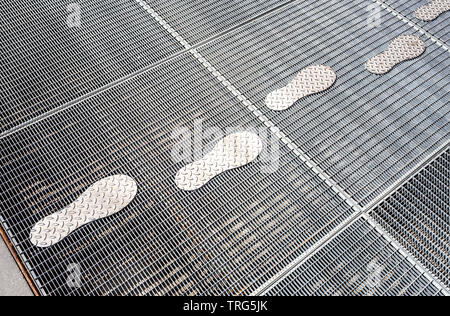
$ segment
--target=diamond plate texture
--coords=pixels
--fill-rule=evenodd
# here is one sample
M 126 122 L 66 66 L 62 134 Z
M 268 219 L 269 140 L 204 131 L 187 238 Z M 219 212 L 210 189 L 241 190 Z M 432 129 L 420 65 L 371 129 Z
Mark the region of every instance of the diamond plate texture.
M 282 88 L 273 92 L 268 95 L 265 102 L 268 108 L 277 111 L 285 110 L 292 106 L 295 102 L 304 97 L 327 90 L 329 88 L 335 83 L 337 77 L 334 71 L 329 67 L 321 65 L 316 66 L 311 66 L 301 70 L 289 84 Z
M 377 74 L 385 74 L 392 70 L 397 65 L 402 62 L 416 58 L 422 55 L 426 49 L 426 44 L 418 37 L 410 35 L 405 35 L 395 38 L 390 44 L 387 50 L 376 56 L 368 60 L 366 64 L 366 69 L 372 73 Z
M 93 221 L 101 219 L 115 214 L 123 209 L 133 200 L 137 193 L 138 188 L 136 183 L 132 178 L 122 175 L 105 178 L 97 182 L 86 191 L 74 202 L 62 210 L 45 218 L 37 223 L 33 228 L 30 235 L 31 242 L 38 247 L 49 247 L 57 243 L 79 228 Z
M 450 10 L 450 1 L 448 0 L 434 0 L 429 3 L 419 8 L 415 11 L 415 17 L 423 21 L 431 21 L 437 18 L 442 14 Z
M 226 171 L 243 166 L 255 160 L 261 152 L 263 144 L 258 135 L 248 132 L 243 132 L 230 135 L 219 141 L 212 151 L 200 160 L 184 167 L 178 172 L 175 178 L 175 182 L 180 189 L 189 191 L 198 189 L 202 187 L 213 178 Z

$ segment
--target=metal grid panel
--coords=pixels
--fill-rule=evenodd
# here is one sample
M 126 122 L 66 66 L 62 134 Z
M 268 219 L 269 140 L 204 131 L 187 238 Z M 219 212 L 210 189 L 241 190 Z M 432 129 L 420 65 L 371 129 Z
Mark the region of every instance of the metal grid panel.
M 450 44 L 450 29 L 449 31 L 450 13 L 448 12 L 444 13 L 436 19 L 432 21 L 426 22 L 420 20 L 415 17 L 414 12 L 419 8 L 431 2 L 431 0 L 379 0 L 388 5 L 397 12 L 404 16 L 409 20 L 418 25 L 425 30 L 429 32 L 434 36 L 444 42 L 448 45 Z
M 273 296 L 315 295 L 378 296 L 406 295 L 404 296 L 422 295 L 426 296 L 443 295 L 443 293 L 400 252 L 389 243 L 373 226 L 363 219 L 359 220 L 342 232 L 333 240 L 269 291 L 268 295 Z
M 373 1 L 322 1 L 300 1 L 202 47 L 201 53 L 284 132 L 328 174 L 361 204 L 366 205 L 438 148 L 448 139 L 450 114 L 448 83 L 450 64 L 449 53 L 384 9 L 381 27 L 369 28 L 367 22 L 367 8 Z M 322 64 L 332 67 L 338 78 L 333 87 L 322 93 L 303 98 L 286 111 L 278 112 L 271 111 L 264 105 L 264 100 L 269 93 L 286 85 L 301 69 L 314 64 Z M 399 65 L 388 74 L 380 76 L 369 73 L 365 68 L 366 61 L 386 48 L 391 40 L 402 34 L 413 34 L 423 39 L 428 46 L 425 54 L 419 58 Z
M 204 119 L 204 126 L 226 127 L 235 126 L 245 128 L 262 126 L 261 122 L 242 105 L 239 100 L 188 53 L 131 80 L 1 140 L 1 161 L 0 208 L 4 226 L 43 294 L 58 295 L 83 294 L 156 294 L 249 294 L 336 227 L 354 212 L 321 178 L 285 148 L 281 146 L 278 170 L 271 174 L 261 173 L 261 163 L 254 163 L 216 178 L 201 189 L 193 192 L 180 191 L 174 184 L 175 173 L 185 164 L 172 162 L 171 151 L 177 141 L 171 138 L 172 131 L 179 126 L 191 127 L 195 119 Z M 36 249 L 29 241 L 30 229 L 37 221 L 69 204 L 90 185 L 99 179 L 118 173 L 132 176 L 139 184 L 138 196 L 128 208 L 118 214 L 83 227 L 53 247 L 46 249 Z M 83 286 L 78 289 L 66 288 L 67 264 L 78 263 L 83 273 Z
M 3 1 L 0 5 L 2 24 L 0 71 L 0 96 L 2 100 L 0 132 L 4 131 L 104 86 L 112 82 L 163 59 L 184 48 L 175 40 L 133 0 L 108 1 L 86 0 L 75 1 L 81 8 L 81 27 L 69 27 L 68 20 L 71 13 L 67 10 L 68 0 L 36 1 L 31 7 L 29 1 Z
M 446 151 L 417 175 L 394 193 L 371 212 L 371 216 L 376 219 L 379 223 L 407 249 L 413 254 L 435 275 L 448 287 L 450 287 L 450 245 L 449 241 L 450 223 L 450 150 Z
M 162 1 L 158 0 L 145 0 L 159 14 L 186 40 L 191 44 L 196 44 L 207 39 L 239 25 L 279 6 L 293 1 L 285 0 L 254 0 L 210 1 L 197 1 L 175 0 Z

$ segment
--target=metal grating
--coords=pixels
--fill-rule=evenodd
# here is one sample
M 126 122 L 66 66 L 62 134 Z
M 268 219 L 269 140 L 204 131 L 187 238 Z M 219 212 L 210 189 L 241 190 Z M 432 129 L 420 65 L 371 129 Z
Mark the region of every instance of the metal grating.
M 231 171 L 213 180 L 200 190 L 189 192 L 179 191 L 174 182 L 175 173 L 185 164 L 172 162 L 171 151 L 176 141 L 170 137 L 176 127 L 192 127 L 194 119 L 204 119 L 204 126 L 253 128 L 265 126 L 256 117 L 249 115 L 242 103 L 199 63 L 187 54 L 114 88 L 1 140 L 1 215 L 8 232 L 33 275 L 43 294 L 52 295 L 127 294 L 152 295 L 249 294 L 336 227 L 354 212 L 323 180 L 283 146 L 280 150 L 279 169 L 270 175 L 261 171 L 261 163 L 255 163 L 241 169 Z M 139 192 L 134 202 L 121 213 L 84 227 L 51 248 L 37 250 L 29 241 L 30 230 L 37 221 L 69 204 L 91 184 L 97 180 L 116 173 L 130 175 L 138 182 Z M 78 289 L 67 288 L 67 266 L 73 263 L 79 264 L 83 272 L 83 286 Z
M 370 224 L 361 218 L 341 233 L 333 240 L 269 291 L 266 295 L 273 296 L 325 295 L 342 296 L 444 296 L 443 292 L 402 254 L 400 250 L 394 247 Z
M 156 12 L 146 9 L 143 1 L 127 0 L 111 3 L 81 1 L 87 8 L 87 29 L 64 29 L 66 3 L 38 4 L 38 10 L 15 9 L 8 3 L 0 5 L 10 22 L 4 42 L 11 44 L 2 56 L 2 70 L 30 81 L 24 85 L 18 81 L 6 91 L 5 130 L 42 114 L 40 118 L 0 137 L 0 221 L 42 295 L 242 295 L 254 293 L 301 256 L 332 235 L 361 209 L 342 188 L 365 206 L 446 141 L 449 135 L 448 78 L 448 51 L 427 35 L 386 11 L 382 11 L 383 25 L 368 29 L 366 8 L 374 1 L 232 1 L 222 3 L 186 1 L 146 1 Z M 269 136 L 265 143 L 271 150 L 280 146 L 271 174 L 262 168 L 267 161 L 259 161 L 221 175 L 200 190 L 189 192 L 179 190 L 174 183 L 175 174 L 186 164 L 173 161 L 171 151 L 178 142 L 171 133 L 178 127 L 194 128 L 199 119 L 205 127 L 213 127 L 222 131 L 232 126 L 240 130 L 256 127 Z M 84 227 L 49 249 L 37 249 L 29 241 L 30 230 L 36 222 L 68 205 L 96 180 L 119 173 L 132 176 L 139 184 L 138 197 L 122 212 Z M 338 75 L 338 82 L 326 92 L 303 99 L 286 113 L 272 113 L 263 105 L 265 96 L 310 63 L 331 65 Z M 419 59 L 400 65 L 386 76 L 373 77 L 364 70 L 366 60 L 382 50 L 392 38 L 406 32 L 417 35 L 427 42 L 427 52 Z M 438 295 L 442 293 L 414 267 L 402 266 L 404 257 L 395 252 L 384 260 L 396 263 L 404 272 L 386 293 Z M 70 287 L 67 281 L 71 264 L 78 264 L 82 272 L 81 287 Z M 37 25 L 65 44 L 55 47 L 28 25 Z M 15 33 L 24 34 L 30 45 L 23 44 L 25 55 L 17 55 Z M 201 145 L 210 148 L 222 137 L 213 132 Z M 23 59 L 33 55 L 29 68 L 23 68 Z M 358 294 L 378 294 L 364 288 L 357 288 Z M 297 147 L 319 164 L 318 169 Z M 61 68 L 61 59 L 72 66 L 66 69 Z M 383 244 L 384 254 L 388 254 L 392 247 Z M 3 55 L 10 61 L 3 68 Z M 42 55 L 49 67 L 41 65 Z M 200 43 L 198 51 L 189 48 Z M 252 109 L 254 103 L 262 112 Z
M 450 132 L 449 124 L 450 116 L 448 83 L 450 64 L 449 52 L 387 11 L 382 12 L 383 23 L 378 27 L 367 27 L 367 8 L 373 1 L 353 1 L 349 0 L 315 1 L 296 2 L 261 20 L 251 24 L 202 47 L 199 51 L 256 106 L 343 188 L 365 207 L 397 180 L 411 171 L 414 167 L 446 142 Z M 271 92 L 283 86 L 302 69 L 315 63 L 332 67 L 338 78 L 334 86 L 325 92 L 307 97 L 297 102 L 288 110 L 281 112 L 270 111 L 264 104 L 265 97 Z M 427 43 L 427 52 L 418 59 L 401 64 L 384 76 L 373 75 L 366 70 L 364 66 L 368 59 L 386 49 L 391 40 L 402 34 L 416 35 Z
M 407 249 L 426 267 L 449 288 L 450 284 L 450 248 L 449 243 L 450 221 L 450 150 L 447 149 L 444 153 L 426 167 L 417 175 L 390 196 L 369 214 L 379 223 Z
M 51 1 L 39 1 L 30 6 L 29 1 L 3 1 L 0 5 L 2 24 L 0 71 L 0 96 L 2 100 L 0 133 L 74 100 L 75 99 L 153 64 L 183 49 L 181 45 L 171 37 L 157 21 L 149 18 L 135 0 L 108 1 L 104 0 L 84 0 L 76 1 L 81 10 L 81 27 L 70 21 L 68 9 L 68 1 L 62 0 Z
M 425 22 L 420 20 L 415 17 L 414 12 L 419 8 L 431 2 L 431 0 L 378 0 L 381 2 L 387 4 L 391 8 L 406 18 L 411 22 L 416 24 L 437 38 L 444 42 L 448 45 L 450 44 L 450 34 L 448 26 L 449 25 L 450 13 L 448 12 L 444 13 L 436 19 L 432 21 Z
M 197 44 L 237 26 L 260 15 L 292 1 L 288 0 L 256 0 L 224 1 L 197 1 L 175 0 L 162 1 L 158 0 L 146 0 L 146 3 L 150 5 L 159 14 L 187 41 L 193 45 Z

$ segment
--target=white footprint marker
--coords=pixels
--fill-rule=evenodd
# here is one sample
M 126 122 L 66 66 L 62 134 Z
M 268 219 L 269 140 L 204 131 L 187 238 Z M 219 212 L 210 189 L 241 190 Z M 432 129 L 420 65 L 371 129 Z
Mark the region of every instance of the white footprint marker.
M 94 184 L 75 201 L 64 209 L 45 218 L 37 223 L 33 228 L 30 235 L 31 242 L 36 246 L 42 248 L 49 247 L 59 242 L 79 228 L 93 221 L 110 216 L 120 211 L 128 205 L 135 197 L 137 193 L 137 183 L 131 178 L 124 175 L 118 175 L 101 180 Z
M 304 97 L 324 91 L 331 87 L 335 82 L 337 78 L 336 73 L 330 67 L 322 65 L 313 65 L 315 66 L 310 66 L 301 70 L 289 84 L 282 88 L 272 92 L 266 98 L 265 102 L 266 106 L 275 111 L 281 111 L 289 108 L 300 99 Z
M 418 57 L 424 53 L 426 49 L 426 44 L 418 37 L 411 35 L 404 35 L 398 37 L 391 42 L 387 50 L 380 54 L 368 60 L 366 64 L 366 68 L 369 72 L 380 75 L 385 74 L 392 70 L 398 64 Z
M 417 19 L 427 22 L 432 21 L 437 18 L 442 14 L 445 12 L 450 10 L 450 0 L 434 0 L 423 6 L 417 9 L 414 13 Z
M 255 160 L 260 154 L 263 147 L 261 139 L 256 134 L 248 132 L 243 132 L 230 135 L 219 141 L 212 151 L 208 153 L 205 157 L 200 160 L 186 166 L 179 171 L 175 177 L 175 182 L 178 188 L 187 191 L 191 191 L 199 189 L 215 177 L 226 171 L 244 166 Z

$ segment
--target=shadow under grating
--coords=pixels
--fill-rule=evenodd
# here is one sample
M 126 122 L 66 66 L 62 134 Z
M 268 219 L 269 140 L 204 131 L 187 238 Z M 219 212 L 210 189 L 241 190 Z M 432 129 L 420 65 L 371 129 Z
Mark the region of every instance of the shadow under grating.
M 450 224 L 450 152 L 448 149 L 413 178 L 391 195 L 372 211 L 369 214 L 404 247 L 411 253 L 448 288 L 450 288 L 450 246 L 449 242 Z
M 399 250 L 394 247 L 369 223 L 361 218 L 333 239 L 330 243 L 320 250 L 269 291 L 266 295 L 273 296 L 286 296 L 309 295 L 320 296 L 327 295 L 350 296 L 415 296 L 419 295 L 428 296 L 444 296 L 443 292 L 405 257 Z

